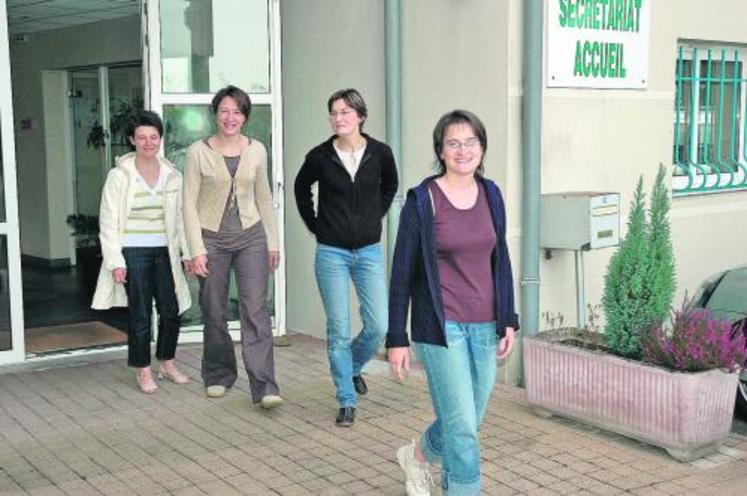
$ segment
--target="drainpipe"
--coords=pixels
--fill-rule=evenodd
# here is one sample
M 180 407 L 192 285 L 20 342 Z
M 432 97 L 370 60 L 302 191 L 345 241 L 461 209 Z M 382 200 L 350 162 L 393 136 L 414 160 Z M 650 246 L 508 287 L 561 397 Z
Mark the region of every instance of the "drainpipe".
M 401 30 L 400 26 L 401 12 L 400 0 L 386 0 L 385 7 L 385 55 L 386 77 L 386 140 L 391 148 L 396 162 L 399 181 L 398 189 L 387 216 L 387 257 L 389 272 L 391 274 L 392 261 L 400 214 L 404 202 L 403 193 L 403 174 L 401 144 L 402 140 L 402 107 L 401 90 L 402 86 L 401 75 Z
M 530 336 L 537 335 L 539 324 L 539 315 L 540 207 L 542 99 L 543 25 L 543 0 L 530 0 L 524 3 L 523 30 L 524 50 L 523 57 L 522 142 L 523 171 L 522 180 L 522 235 L 521 258 L 521 303 L 522 333 Z

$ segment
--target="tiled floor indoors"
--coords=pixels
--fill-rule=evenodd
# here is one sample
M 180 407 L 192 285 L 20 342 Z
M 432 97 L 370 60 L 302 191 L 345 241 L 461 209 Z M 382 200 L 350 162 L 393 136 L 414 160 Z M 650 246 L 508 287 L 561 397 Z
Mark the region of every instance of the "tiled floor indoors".
M 249 402 L 245 375 L 227 396 L 218 400 L 206 400 L 199 377 L 200 346 L 183 345 L 177 354 L 183 370 L 195 379 L 188 387 L 164 383 L 156 396 L 147 396 L 135 390 L 134 373 L 125 367 L 123 351 L 86 363 L 36 370 L 0 369 L 0 445 L 0 494 L 73 495 L 101 494 L 142 495 L 405 495 L 403 476 L 395 460 L 395 449 L 415 436 L 433 418 L 423 375 L 414 371 L 404 385 L 392 380 L 384 362 L 373 362 L 366 377 L 371 392 L 360 400 L 355 427 L 346 430 L 334 426 L 336 407 L 323 342 L 302 336 L 291 336 L 291 347 L 276 348 L 276 365 L 285 405 L 272 412 L 261 411 Z M 529 411 L 520 388 L 498 385 L 482 432 L 484 495 L 522 494 L 537 495 L 569 494 L 716 495 L 744 494 L 747 487 L 747 437 L 733 433 L 720 453 L 689 464 L 677 463 L 661 450 L 560 419 L 541 420 Z M 434 471 L 434 495 L 440 495 L 438 471 Z

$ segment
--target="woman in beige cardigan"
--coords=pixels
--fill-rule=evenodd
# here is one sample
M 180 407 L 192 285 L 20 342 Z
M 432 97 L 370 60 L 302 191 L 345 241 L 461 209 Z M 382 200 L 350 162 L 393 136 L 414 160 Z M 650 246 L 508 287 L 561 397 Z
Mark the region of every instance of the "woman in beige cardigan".
M 266 302 L 269 271 L 277 268 L 279 261 L 278 239 L 268 178 L 267 153 L 262 143 L 241 133 L 250 115 L 251 101 L 245 92 L 233 85 L 219 90 L 211 104 L 217 126 L 217 134 L 191 145 L 187 151 L 185 167 L 184 214 L 188 244 L 192 255 L 192 271 L 200 279 L 200 303 L 204 321 L 202 374 L 207 396 L 213 398 L 223 396 L 237 379 L 237 367 L 233 344 L 227 328 L 228 291 L 230 271 L 234 269 L 239 291 L 239 310 L 243 359 L 250 381 L 252 400 L 265 408 L 274 408 L 282 403 L 275 377 L 271 324 Z
M 145 111 L 133 117 L 127 128 L 127 135 L 135 151 L 119 157 L 115 168 L 110 171 L 103 189 L 100 210 L 100 233 L 103 261 L 92 304 L 93 309 L 108 309 L 114 306 L 128 306 L 128 365 L 137 368 L 137 382 L 142 392 L 152 395 L 158 388 L 151 373 L 151 324 L 152 302 L 155 298 L 159 319 L 159 331 L 156 346 L 156 357 L 160 362 L 160 376 L 179 384 L 188 384 L 189 378 L 177 369 L 174 360 L 180 326 L 179 315 L 191 306 L 189 291 L 179 259 L 189 260 L 182 220 L 182 175 L 170 162 L 159 156 L 163 127 L 160 117 L 153 112 Z

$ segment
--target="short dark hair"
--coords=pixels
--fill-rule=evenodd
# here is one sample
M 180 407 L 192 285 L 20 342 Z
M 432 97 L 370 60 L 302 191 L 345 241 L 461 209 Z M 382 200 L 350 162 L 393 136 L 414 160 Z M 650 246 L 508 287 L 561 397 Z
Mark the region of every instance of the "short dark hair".
M 233 85 L 229 85 L 217 91 L 211 102 L 211 108 L 214 115 L 217 115 L 219 106 L 223 99 L 230 96 L 236 103 L 240 110 L 247 120 L 249 119 L 252 105 L 249 95 L 243 90 Z
M 439 119 L 433 131 L 433 146 L 437 161 L 436 167 L 440 175 L 446 174 L 446 165 L 441 157 L 443 150 L 446 132 L 448 128 L 454 125 L 465 124 L 470 126 L 480 143 L 483 153 L 484 160 L 484 154 L 487 150 L 487 135 L 485 127 L 481 120 L 472 112 L 465 110 L 456 109 L 445 114 Z M 481 175 L 485 172 L 482 160 L 477 169 L 477 173 Z
M 368 115 L 366 103 L 361 94 L 356 89 L 350 88 L 342 89 L 335 92 L 329 97 L 327 104 L 328 113 L 332 111 L 332 107 L 335 101 L 342 99 L 348 106 L 355 110 L 359 117 L 364 121 Z M 364 122 L 361 122 L 360 128 L 362 129 Z
M 160 136 L 163 136 L 163 123 L 159 115 L 154 112 L 146 110 L 140 110 L 130 117 L 125 128 L 126 137 L 134 139 L 134 135 L 137 128 L 143 126 L 148 126 L 156 128 Z

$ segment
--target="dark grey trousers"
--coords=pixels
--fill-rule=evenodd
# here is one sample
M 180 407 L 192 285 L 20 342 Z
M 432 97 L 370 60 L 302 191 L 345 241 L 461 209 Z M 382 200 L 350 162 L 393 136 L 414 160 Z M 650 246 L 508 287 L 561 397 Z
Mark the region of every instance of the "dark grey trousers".
M 252 400 L 259 403 L 264 395 L 275 395 L 280 392 L 275 379 L 272 330 L 270 318 L 266 302 L 269 271 L 268 251 L 265 234 L 261 222 L 250 228 L 251 234 L 249 243 L 242 243 L 241 249 L 227 249 L 219 243 L 212 243 L 206 238 L 209 275 L 205 278 L 200 278 L 200 304 L 204 321 L 202 375 L 205 386 L 220 385 L 231 387 L 237 379 L 237 366 L 233 343 L 229 334 L 227 325 L 229 281 L 230 270 L 234 269 L 238 288 L 238 296 L 243 360 L 250 382 Z

